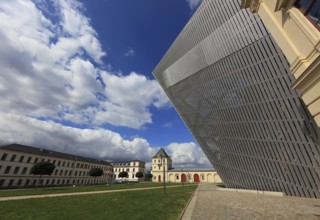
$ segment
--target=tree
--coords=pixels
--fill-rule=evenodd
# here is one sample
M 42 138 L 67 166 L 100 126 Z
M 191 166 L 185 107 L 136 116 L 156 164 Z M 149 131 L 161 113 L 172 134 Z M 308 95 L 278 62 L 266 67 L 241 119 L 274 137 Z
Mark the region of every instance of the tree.
M 96 181 L 96 177 L 104 175 L 103 174 L 103 170 L 100 168 L 93 168 L 89 171 L 89 175 L 93 177 L 95 177 L 95 183 Z
M 39 178 L 37 182 L 36 187 L 37 187 L 39 182 L 40 182 L 42 175 L 51 175 L 53 172 L 55 168 L 55 165 L 49 162 L 42 161 L 44 162 L 35 163 L 31 169 L 31 174 L 38 175 L 39 175 Z
M 144 174 L 142 172 L 138 172 L 134 175 L 138 178 L 143 178 Z
M 120 172 L 118 176 L 120 177 L 118 178 L 125 178 L 123 177 L 127 178 L 128 176 L 128 172 L 124 171 L 123 171 L 121 172 Z
M 148 180 L 152 179 L 153 175 L 154 174 L 148 173 L 147 172 L 146 177 Z

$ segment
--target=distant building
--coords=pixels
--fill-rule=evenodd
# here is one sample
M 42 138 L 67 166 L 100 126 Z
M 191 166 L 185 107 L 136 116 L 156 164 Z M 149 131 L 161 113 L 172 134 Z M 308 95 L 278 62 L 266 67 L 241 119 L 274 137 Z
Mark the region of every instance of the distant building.
M 220 183 L 222 182 L 218 174 L 214 169 L 215 168 L 205 167 L 179 168 L 172 168 L 172 162 L 171 157 L 167 154 L 163 148 L 161 148 L 152 159 L 152 173 L 153 177 L 152 182 L 163 182 L 165 176 L 167 182 L 200 183 Z
M 112 166 L 113 164 L 114 179 L 118 180 L 135 181 L 140 181 L 144 180 L 144 177 L 142 178 L 138 178 L 135 176 L 137 172 L 142 172 L 144 176 L 145 175 L 145 163 L 144 161 L 136 160 L 132 160 L 128 161 L 121 161 L 111 162 Z M 128 173 L 128 177 L 123 179 L 119 177 L 120 172 L 121 172 L 124 171 Z
M 11 145 L 0 146 L 0 188 L 5 187 L 28 187 L 36 185 L 39 177 L 30 173 L 33 164 L 42 161 L 47 161 L 52 163 L 56 166 L 51 176 L 43 175 L 38 185 L 49 186 L 83 184 L 104 183 L 112 179 L 113 175 L 112 170 L 112 165 L 105 161 L 74 155 L 38 148 L 16 144 L 9 144 Z M 101 168 L 103 171 L 103 175 L 96 178 L 89 176 L 88 172 L 95 167 Z

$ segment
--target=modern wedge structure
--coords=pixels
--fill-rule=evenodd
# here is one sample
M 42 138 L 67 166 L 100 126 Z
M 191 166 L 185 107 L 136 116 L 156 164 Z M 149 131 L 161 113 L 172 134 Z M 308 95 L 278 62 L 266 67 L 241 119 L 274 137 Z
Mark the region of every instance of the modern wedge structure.
M 292 73 L 295 60 L 290 57 L 290 53 L 279 47 L 281 40 L 276 41 L 258 14 L 244 8 L 260 10 L 265 10 L 267 6 L 263 5 L 259 8 L 262 1 L 214 0 L 204 0 L 155 69 L 153 73 L 174 105 L 177 111 L 217 171 L 227 187 L 275 191 L 282 191 L 288 195 L 312 197 L 320 197 L 320 161 L 319 128 L 314 119 L 318 119 L 303 102 L 301 92 L 295 86 L 297 77 Z M 279 29 L 285 26 L 286 20 L 278 19 L 283 23 L 277 24 Z M 284 5 L 284 1 L 266 0 L 266 2 L 280 2 Z M 314 86 L 319 81 L 307 81 Z M 275 20 L 278 15 L 272 15 L 268 18 Z M 294 8 L 302 17 L 306 19 L 298 9 Z M 294 1 L 286 1 L 293 7 Z M 311 23 L 309 27 L 318 30 Z M 287 12 L 279 10 L 279 14 Z M 292 31 L 292 26 L 287 29 Z M 312 33 L 320 34 L 312 30 Z M 265 15 L 266 21 L 269 16 Z

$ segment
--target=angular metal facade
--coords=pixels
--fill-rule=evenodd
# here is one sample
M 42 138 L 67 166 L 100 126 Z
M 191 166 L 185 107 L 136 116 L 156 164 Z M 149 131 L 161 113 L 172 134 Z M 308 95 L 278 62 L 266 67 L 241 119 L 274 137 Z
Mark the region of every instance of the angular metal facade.
M 179 114 L 221 177 L 227 187 L 285 192 L 288 195 L 312 197 L 320 197 L 320 148 L 317 129 L 299 97 L 298 93 L 289 87 L 294 80 L 289 68 L 287 60 L 266 29 L 258 16 L 240 8 L 240 1 L 234 0 L 204 0 L 198 9 L 155 69 L 154 74 L 173 104 Z

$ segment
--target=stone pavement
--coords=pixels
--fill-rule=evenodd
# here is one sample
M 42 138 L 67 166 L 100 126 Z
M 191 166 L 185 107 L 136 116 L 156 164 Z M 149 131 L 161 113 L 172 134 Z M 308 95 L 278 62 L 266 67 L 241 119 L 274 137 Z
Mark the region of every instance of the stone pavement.
M 217 219 L 221 220 L 230 219 L 235 220 L 242 219 L 246 220 L 257 219 L 277 219 L 286 220 L 315 219 L 320 220 L 320 199 L 316 199 L 295 197 L 280 197 L 240 192 L 221 191 L 216 189 L 216 187 L 212 184 L 200 184 L 198 188 L 190 202 L 181 218 L 183 220 L 212 220 Z

